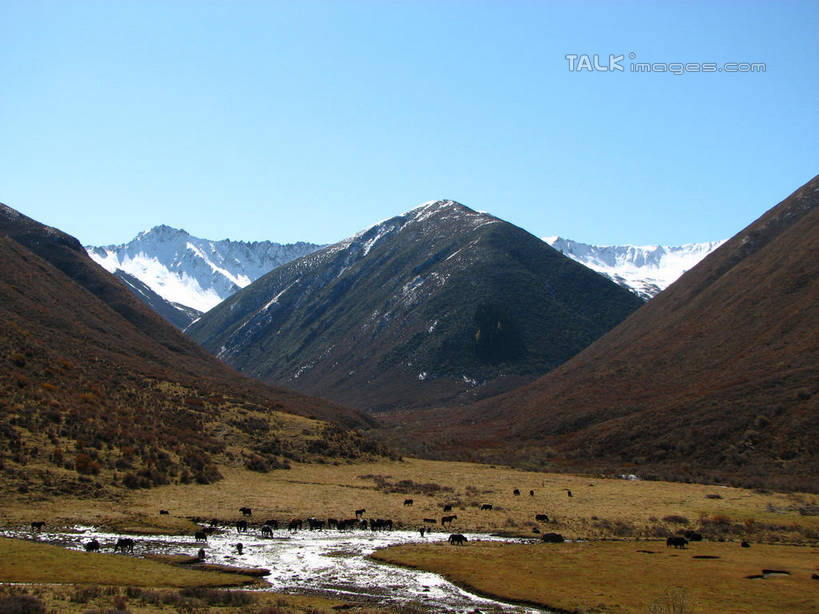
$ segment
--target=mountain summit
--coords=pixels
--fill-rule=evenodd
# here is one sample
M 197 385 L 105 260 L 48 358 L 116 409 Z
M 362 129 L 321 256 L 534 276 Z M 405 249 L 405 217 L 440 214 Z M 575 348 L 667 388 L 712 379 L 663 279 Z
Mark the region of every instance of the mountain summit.
M 213 241 L 193 236 L 183 230 L 161 225 L 141 233 L 131 241 L 125 244 L 86 248 L 91 258 L 111 273 L 121 271 L 129 275 L 130 279 L 118 274 L 128 284 L 134 277 L 170 303 L 202 312 L 211 308 L 241 288 L 280 265 L 318 249 L 318 245 L 301 242 L 285 245 L 268 241 L 250 242 L 225 240 Z M 137 296 L 153 305 L 142 292 L 136 292 Z
M 380 410 L 423 406 L 443 401 L 468 400 L 522 383 L 561 364 L 642 305 L 641 299 L 564 256 L 529 233 L 491 215 L 474 211 L 452 200 L 434 201 L 372 226 L 347 239 L 279 267 L 225 301 L 191 325 L 186 332 L 219 357 L 245 373 L 362 408 Z

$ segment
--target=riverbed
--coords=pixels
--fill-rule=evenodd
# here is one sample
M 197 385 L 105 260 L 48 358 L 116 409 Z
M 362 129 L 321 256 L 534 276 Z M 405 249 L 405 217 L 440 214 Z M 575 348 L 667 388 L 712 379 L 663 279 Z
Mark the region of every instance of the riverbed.
M 196 542 L 193 536 L 155 536 L 116 534 L 100 531 L 93 527 L 77 526 L 70 531 L 58 532 L 2 531 L 5 536 L 26 538 L 80 550 L 94 537 L 99 541 L 103 552 L 112 552 L 118 537 L 132 537 L 135 542 L 134 555 L 163 554 L 181 554 L 195 556 L 201 547 L 205 552 L 205 562 L 242 567 L 268 568 L 271 572 L 263 578 L 269 585 L 265 590 L 286 593 L 318 593 L 341 599 L 363 601 L 386 608 L 397 606 L 421 608 L 430 612 L 475 613 L 533 613 L 546 611 L 490 600 L 463 590 L 437 574 L 384 564 L 372 559 L 368 556 L 377 549 L 399 544 L 444 541 L 450 536 L 448 532 L 431 532 L 422 537 L 418 531 L 323 530 L 290 532 L 283 529 L 272 531 L 272 537 L 262 537 L 258 530 L 252 528 L 246 533 L 238 533 L 235 528 L 226 528 L 209 536 L 206 542 Z M 483 534 L 465 533 L 469 541 L 480 540 L 518 542 L 530 540 L 512 539 Z M 240 555 L 237 546 L 240 542 L 242 546 Z

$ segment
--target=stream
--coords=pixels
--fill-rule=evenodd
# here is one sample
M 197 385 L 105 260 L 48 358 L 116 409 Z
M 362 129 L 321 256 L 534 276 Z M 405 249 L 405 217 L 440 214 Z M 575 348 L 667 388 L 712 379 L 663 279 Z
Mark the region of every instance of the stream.
M 272 538 L 262 538 L 257 530 L 239 534 L 233 528 L 209 535 L 207 542 L 196 542 L 193 536 L 159 536 L 129 535 L 99 531 L 92 527 L 76 526 L 73 532 L 0 531 L 1 536 L 32 539 L 79 550 L 94 537 L 99 541 L 103 552 L 110 552 L 119 537 L 132 537 L 135 542 L 134 554 L 138 556 L 150 554 L 181 554 L 195 556 L 200 548 L 204 548 L 207 563 L 270 569 L 270 574 L 262 578 L 270 585 L 263 590 L 287 593 L 318 593 L 341 599 L 348 598 L 386 608 L 397 605 L 432 612 L 473 613 L 526 613 L 547 612 L 533 607 L 512 605 L 475 595 L 458 587 L 437 574 L 384 564 L 367 557 L 378 548 L 407 543 L 447 541 L 449 532 L 432 532 L 422 538 L 417 531 L 346 531 L 330 530 L 289 532 L 285 529 L 274 530 Z M 465 533 L 468 540 L 519 542 L 524 541 L 479 534 Z M 242 542 L 242 555 L 237 552 L 236 544 Z

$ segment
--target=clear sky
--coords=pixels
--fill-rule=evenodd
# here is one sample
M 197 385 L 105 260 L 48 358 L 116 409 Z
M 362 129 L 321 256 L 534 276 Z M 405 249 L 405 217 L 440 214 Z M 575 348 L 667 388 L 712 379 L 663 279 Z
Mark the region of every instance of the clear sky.
M 425 201 L 447 197 L 506 219 L 539 236 L 556 235 L 601 244 L 698 242 L 731 236 L 819 172 L 819 2 L 597 2 L 345 0 L 275 2 L 167 0 L 1 0 L 0 15 L 0 201 L 91 244 L 122 243 L 151 226 L 164 223 L 210 239 L 333 242 Z M 632 63 L 765 63 L 765 72 L 637 73 Z M 566 54 L 599 54 L 599 65 L 622 65 L 624 71 L 570 70 Z

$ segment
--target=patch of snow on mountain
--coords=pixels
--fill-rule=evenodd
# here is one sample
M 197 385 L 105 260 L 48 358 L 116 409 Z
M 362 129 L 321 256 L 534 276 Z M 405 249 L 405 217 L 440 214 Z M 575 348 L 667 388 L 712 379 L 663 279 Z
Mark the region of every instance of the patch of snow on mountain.
M 674 282 L 684 273 L 692 268 L 706 256 L 723 244 L 725 240 L 674 246 L 653 245 L 641 246 L 628 245 L 622 246 L 601 246 L 591 245 L 555 236 L 542 238 L 544 241 L 565 255 L 586 266 L 602 274 L 646 299 L 651 298 Z
M 140 234 L 130 242 L 118 246 L 86 247 L 90 257 L 113 274 L 118 268 L 135 277 L 166 300 L 197 309 L 204 312 L 273 269 L 292 260 L 313 252 L 321 247 L 310 243 L 280 244 L 271 242 L 212 241 L 195 237 L 184 231 L 166 226 L 158 226 Z

